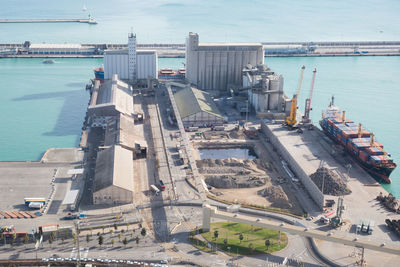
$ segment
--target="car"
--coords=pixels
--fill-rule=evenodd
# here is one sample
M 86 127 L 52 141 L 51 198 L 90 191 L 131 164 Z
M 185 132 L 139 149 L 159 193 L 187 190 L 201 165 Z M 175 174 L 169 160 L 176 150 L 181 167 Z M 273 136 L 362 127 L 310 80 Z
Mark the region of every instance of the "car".
M 161 260 L 160 263 L 163 264 L 168 264 L 168 260 Z
M 53 257 L 49 258 L 49 261 L 55 261 L 55 258 L 51 258 Z
M 77 258 L 71 258 L 71 261 L 77 261 Z
M 42 261 L 47 262 L 50 260 L 47 258 L 42 258 Z
M 312 216 L 310 216 L 305 219 L 308 221 L 310 221 L 314 219 L 314 217 Z

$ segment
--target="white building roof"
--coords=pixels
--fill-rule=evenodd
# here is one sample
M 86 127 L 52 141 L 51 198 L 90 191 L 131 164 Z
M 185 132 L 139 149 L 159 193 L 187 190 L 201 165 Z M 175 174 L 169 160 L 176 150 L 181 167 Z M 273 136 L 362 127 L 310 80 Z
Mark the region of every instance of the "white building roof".
M 73 204 L 75 203 L 78 196 L 79 190 L 71 190 L 67 192 L 64 199 L 62 203 L 64 205 L 68 205 Z
M 72 169 L 68 170 L 67 174 L 70 175 L 83 174 L 84 170 L 85 169 L 82 168 L 78 169 Z
M 30 44 L 29 48 L 32 49 L 50 49 L 48 48 L 55 49 L 81 49 L 83 45 L 79 44 L 60 44 L 42 43 L 33 43 L 35 44 Z

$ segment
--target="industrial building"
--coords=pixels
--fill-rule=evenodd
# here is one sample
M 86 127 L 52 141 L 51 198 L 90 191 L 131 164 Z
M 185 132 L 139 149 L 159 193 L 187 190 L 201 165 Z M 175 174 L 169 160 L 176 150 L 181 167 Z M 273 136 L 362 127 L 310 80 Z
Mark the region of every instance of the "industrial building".
M 122 113 L 131 116 L 133 113 L 133 103 L 132 90 L 131 86 L 124 82 L 120 81 L 117 74 L 114 74 L 111 80 L 107 80 L 102 84 L 96 81 L 92 94 L 91 102 L 88 108 L 88 115 L 92 117 L 92 127 L 101 126 L 105 127 L 107 121 L 110 116 L 116 116 Z
M 195 33 L 190 33 L 186 41 L 186 79 L 200 89 L 207 90 L 213 90 L 226 91 L 229 85 L 242 85 L 242 69 L 248 64 L 255 65 L 264 64 L 264 53 L 262 43 L 199 43 L 199 35 Z
M 125 115 L 121 114 L 119 116 L 113 117 L 108 120 L 105 133 L 105 137 L 104 146 L 120 145 L 122 147 L 129 150 L 133 151 L 134 153 L 133 157 L 136 158 L 142 157 L 146 157 L 147 149 L 147 144 L 143 137 L 138 135 L 135 128 L 134 123 L 134 119 Z
M 136 34 L 130 33 L 128 37 L 128 49 L 112 50 L 106 50 L 104 54 L 104 79 L 110 79 L 114 74 L 118 74 L 121 80 L 127 80 L 131 81 L 150 78 L 148 77 L 157 78 L 158 76 L 158 59 L 157 52 L 152 50 L 145 50 L 137 51 Z
M 210 94 L 201 90 L 188 86 L 174 93 L 175 101 L 184 127 L 213 126 L 217 125 L 221 125 L 224 123 L 224 119 L 210 95 Z
M 84 46 L 80 44 L 54 44 L 46 43 L 34 44 L 36 43 L 30 44 L 29 41 L 27 45 L 28 47 L 28 54 L 49 55 L 75 55 L 73 54 L 80 55 L 90 55 L 97 54 L 98 50 L 94 45 L 92 46 L 86 45 Z
M 283 90 L 283 86 L 284 80 L 282 76 L 277 74 L 265 65 L 261 65 L 253 66 L 249 64 L 243 70 L 243 86 L 240 90 L 247 90 L 248 100 L 252 108 L 253 108 L 259 116 L 269 112 L 285 112 L 284 100 L 285 98 Z
M 105 204 L 109 205 L 116 204 L 128 204 L 133 202 L 133 167 L 132 152 L 118 145 L 114 145 L 104 150 L 98 152 L 96 163 L 93 197 L 93 204 Z

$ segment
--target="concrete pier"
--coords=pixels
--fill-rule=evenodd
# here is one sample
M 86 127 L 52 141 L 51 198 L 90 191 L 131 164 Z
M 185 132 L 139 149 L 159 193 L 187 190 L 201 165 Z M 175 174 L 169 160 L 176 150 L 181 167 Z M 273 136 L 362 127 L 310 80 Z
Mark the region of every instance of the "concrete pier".
M 0 23 L 54 23 L 69 22 L 86 23 L 93 24 L 97 24 L 96 20 L 90 18 L 88 19 L 0 19 Z

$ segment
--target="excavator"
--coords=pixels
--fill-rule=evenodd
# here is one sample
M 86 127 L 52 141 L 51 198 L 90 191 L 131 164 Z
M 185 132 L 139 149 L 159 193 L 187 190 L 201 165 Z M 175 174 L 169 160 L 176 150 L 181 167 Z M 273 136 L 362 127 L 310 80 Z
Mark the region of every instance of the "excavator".
M 292 128 L 296 126 L 297 122 L 296 117 L 297 105 L 297 101 L 301 88 L 303 77 L 305 68 L 304 64 L 301 69 L 300 79 L 299 80 L 297 89 L 296 93 L 291 100 L 291 105 L 290 114 L 286 119 L 285 121 L 288 126 Z

